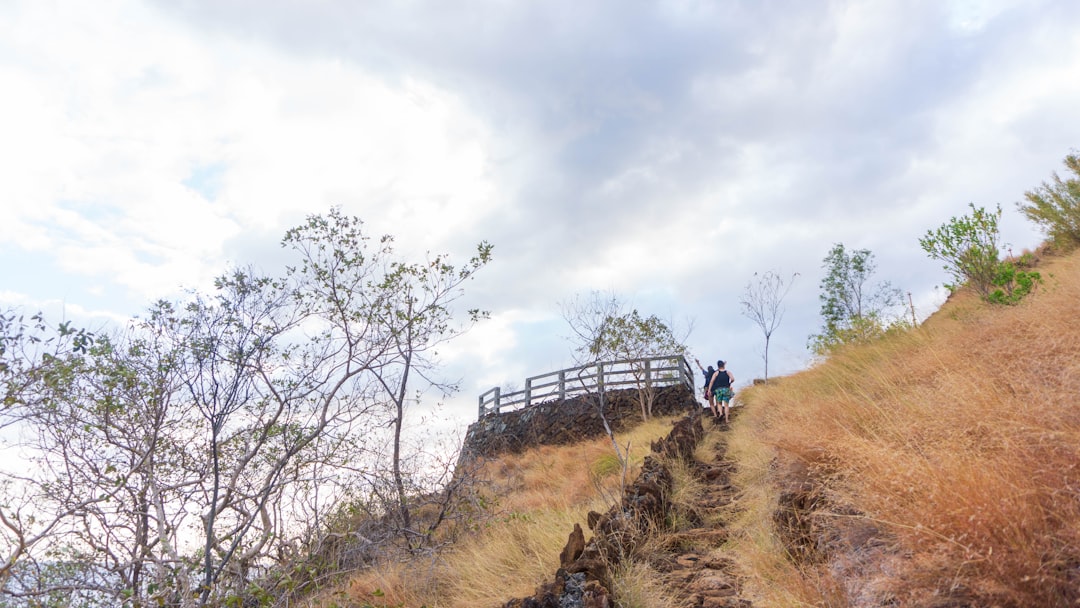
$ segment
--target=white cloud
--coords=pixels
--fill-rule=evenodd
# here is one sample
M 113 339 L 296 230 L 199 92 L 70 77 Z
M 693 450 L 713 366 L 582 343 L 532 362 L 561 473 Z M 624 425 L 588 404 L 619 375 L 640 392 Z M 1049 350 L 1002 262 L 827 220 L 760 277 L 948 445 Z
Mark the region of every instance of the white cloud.
M 446 251 L 459 263 L 482 238 L 495 244 L 494 262 L 466 286 L 469 304 L 493 310 L 493 318 L 443 350 L 446 364 L 470 386 L 501 385 L 565 366 L 570 347 L 558 336 L 558 303 L 576 293 L 613 288 L 657 314 L 697 320 L 690 347 L 707 359 L 723 352 L 746 380 L 755 375 L 757 335 L 738 314 L 738 294 L 754 271 L 801 272 L 787 319 L 776 335 L 777 371 L 805 364 L 805 336 L 815 330 L 820 259 L 837 242 L 876 253 L 880 276 L 913 293 L 919 311 L 934 306 L 941 271 L 918 250 L 917 237 L 974 203 L 1005 207 L 1004 237 L 1018 249 L 1039 238 L 1011 205 L 1058 168 L 1065 153 L 1079 145 L 1080 8 L 1065 0 L 1032 3 L 985 0 L 743 4 L 676 1 L 630 7 L 621 2 L 530 4 L 479 2 L 461 8 L 425 1 L 389 6 L 337 1 L 252 4 L 238 0 L 195 0 L 183 3 L 112 0 L 95 3 L 0 2 L 0 245 L 9 302 L 63 301 L 126 316 L 181 285 L 203 286 L 228 263 L 274 265 L 282 258 L 277 242 L 286 228 L 333 205 L 365 219 L 370 235 L 394 234 L 399 251 L 411 257 Z
M 18 6 L 4 35 L 23 60 L 3 63 L 4 99 L 0 112 L 7 137 L 0 145 L 0 161 L 14 179 L 7 180 L 5 238 L 24 248 L 56 256 L 69 273 L 106 276 L 150 300 L 182 285 L 205 285 L 224 263 L 222 245 L 243 230 L 269 234 L 276 240 L 290 223 L 336 204 L 357 215 L 373 218 L 378 230 L 394 232 L 404 244 L 438 241 L 490 211 L 494 200 L 487 173 L 484 130 L 451 95 L 415 79 L 389 85 L 342 61 L 296 58 L 253 42 L 197 33 L 134 2 L 116 2 L 89 10 L 51 10 L 36 2 Z M 216 168 L 215 198 L 190 186 L 192 176 L 209 165 Z

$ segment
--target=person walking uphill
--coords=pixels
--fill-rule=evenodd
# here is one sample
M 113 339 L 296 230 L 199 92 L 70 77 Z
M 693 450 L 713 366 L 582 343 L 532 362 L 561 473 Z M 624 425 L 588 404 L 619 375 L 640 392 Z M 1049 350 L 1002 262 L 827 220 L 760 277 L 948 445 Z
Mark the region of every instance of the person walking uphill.
M 704 379 L 703 387 L 704 397 L 708 406 L 713 412 L 715 417 L 717 413 L 716 403 L 709 386 L 715 371 L 712 365 L 708 366 L 708 369 L 703 368 L 699 360 L 695 357 L 694 361 L 702 372 Z
M 730 402 L 734 394 L 732 388 L 735 379 L 732 373 L 726 370 L 724 361 L 718 359 L 717 364 L 717 369 L 710 380 L 709 387 L 709 391 L 713 396 L 715 402 L 722 411 L 725 422 L 729 421 Z M 716 413 L 714 407 L 714 415 L 720 417 Z

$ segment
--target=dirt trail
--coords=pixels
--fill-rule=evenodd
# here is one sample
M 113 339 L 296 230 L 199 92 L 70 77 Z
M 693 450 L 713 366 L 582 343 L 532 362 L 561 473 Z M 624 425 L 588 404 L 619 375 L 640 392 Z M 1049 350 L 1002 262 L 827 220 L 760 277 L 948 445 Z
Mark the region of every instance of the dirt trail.
M 666 555 L 658 556 L 656 566 L 666 573 L 665 578 L 673 596 L 692 608 L 749 608 L 753 603 L 741 596 L 740 582 L 734 572 L 733 564 L 724 557 L 720 548 L 727 537 L 726 528 L 715 525 L 717 511 L 729 509 L 738 495 L 729 482 L 734 465 L 727 460 L 725 437 L 721 436 L 719 440 L 712 440 L 707 461 L 695 460 L 692 464 L 692 472 L 701 484 L 701 491 L 693 500 L 691 511 L 697 514 L 698 526 L 667 535 L 665 545 L 668 549 Z M 710 416 L 706 416 L 705 424 L 715 424 L 724 431 L 729 427 L 723 423 L 714 423 Z M 686 550 L 679 547 L 695 547 L 695 550 Z

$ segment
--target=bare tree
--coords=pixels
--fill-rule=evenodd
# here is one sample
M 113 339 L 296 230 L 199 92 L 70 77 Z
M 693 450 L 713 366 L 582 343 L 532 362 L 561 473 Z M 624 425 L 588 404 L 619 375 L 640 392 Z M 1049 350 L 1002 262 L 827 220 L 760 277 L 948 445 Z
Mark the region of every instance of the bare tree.
M 492 245 L 485 243 L 478 245 L 476 254 L 462 267 L 450 265 L 446 256 L 435 256 L 418 263 L 372 258 L 380 270 L 376 275 L 362 277 L 362 282 L 344 286 L 339 283 L 347 269 L 338 253 L 345 244 L 353 244 L 346 249 L 355 251 L 364 240 L 359 220 L 333 214 L 291 230 L 284 240 L 304 252 L 304 272 L 311 277 L 312 298 L 331 307 L 330 317 L 346 334 L 356 309 L 367 315 L 368 341 L 378 345 L 377 365 L 364 364 L 371 369 L 376 402 L 386 405 L 392 431 L 390 465 L 395 497 L 392 511 L 396 513 L 404 541 L 410 549 L 419 547 L 430 534 L 413 529 L 408 498 L 416 493 L 407 488 L 403 463 L 402 438 L 408 406 L 419 398 L 409 390 L 414 384 L 451 393 L 457 387 L 433 377 L 435 349 L 487 315 L 486 311 L 470 310 L 465 324 L 455 324 L 450 306 L 463 292 L 461 286 L 491 259 Z M 390 252 L 391 239 L 385 238 L 380 242 L 380 255 Z M 334 243 L 334 254 L 328 255 L 321 248 Z
M 613 319 L 624 316 L 627 312 L 626 307 L 615 292 L 592 291 L 587 295 L 577 294 L 571 299 L 561 304 L 562 315 L 571 331 L 569 338 L 572 345 L 575 362 L 585 364 L 600 360 L 609 353 L 603 352 L 601 336 L 605 333 L 607 324 Z
M 794 273 L 786 280 L 779 272 L 770 270 L 762 274 L 755 273 L 752 280 L 748 282 L 743 297 L 739 300 L 742 307 L 742 314 L 754 322 L 762 330 L 765 342 L 763 356 L 764 364 L 764 380 L 768 381 L 769 348 L 772 335 L 781 322 L 785 312 L 783 301 L 792 287 L 799 273 Z
M 635 309 L 627 310 L 616 295 L 593 292 L 587 298 L 579 296 L 563 305 L 563 315 L 573 333 L 571 339 L 574 344 L 578 361 L 599 362 L 629 360 L 644 420 L 651 418 L 655 392 L 652 371 L 646 358 L 667 355 L 677 356 L 686 354 L 685 337 L 678 338 L 668 324 L 654 315 L 644 317 Z
M 360 221 L 333 211 L 289 232 L 282 243 L 296 254 L 298 263 L 277 277 L 263 276 L 250 269 L 237 269 L 217 279 L 214 292 L 153 305 L 147 318 L 120 334 L 96 341 L 67 327 L 55 341 L 68 345 L 31 360 L 22 355 L 34 343 L 6 316 L 0 372 L 5 380 L 4 421 L 20 429 L 23 449 L 35 459 L 30 471 L 5 471 L 2 481 L 12 492 L 0 506 L 0 533 L 7 560 L 0 571 L 0 596 L 38 602 L 57 597 L 79 597 L 89 605 L 174 606 L 224 605 L 237 600 L 269 567 L 291 555 L 308 516 L 317 517 L 379 469 L 381 429 L 391 428 L 390 485 L 406 544 L 414 546 L 432 530 L 413 531 L 407 514 L 412 493 L 423 487 L 409 477 L 420 465 L 404 466 L 401 431 L 407 403 L 413 403 L 414 376 L 449 391 L 454 387 L 431 380 L 435 362 L 429 351 L 484 315 L 472 310 L 465 324 L 455 324 L 450 307 L 465 281 L 490 258 L 490 246 L 481 244 L 476 258 L 459 270 L 440 256 L 412 264 L 395 256 L 389 236 L 373 241 L 364 236 Z M 33 372 L 18 381 L 10 371 Z

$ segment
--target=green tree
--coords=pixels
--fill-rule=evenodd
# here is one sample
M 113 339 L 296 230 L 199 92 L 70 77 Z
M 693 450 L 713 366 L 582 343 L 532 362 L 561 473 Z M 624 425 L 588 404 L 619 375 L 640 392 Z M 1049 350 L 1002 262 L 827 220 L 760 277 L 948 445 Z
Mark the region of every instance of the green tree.
M 929 231 L 919 241 L 921 247 L 931 258 L 941 260 L 944 268 L 952 277 L 952 282 L 944 285 L 951 293 L 966 284 L 974 288 L 982 299 L 989 302 L 1007 304 L 1017 302 L 1031 291 L 1041 280 L 1039 273 L 1028 268 L 1031 257 L 1021 258 L 1019 266 L 1012 260 L 999 259 L 1000 237 L 998 223 L 1002 213 L 1000 206 L 993 212 L 969 203 L 972 214 L 952 218 L 937 229 Z
M 1043 182 L 1041 186 L 1025 193 L 1026 202 L 1017 203 L 1019 210 L 1030 220 L 1037 224 L 1047 235 L 1054 245 L 1065 250 L 1071 250 L 1080 244 L 1080 155 L 1073 153 L 1065 157 L 1064 164 L 1074 177 L 1062 180 L 1055 171 L 1050 182 Z
M 810 336 L 810 347 L 816 354 L 824 354 L 841 344 L 867 341 L 882 335 L 888 327 L 898 321 L 890 316 L 891 310 L 902 303 L 902 292 L 887 282 L 870 283 L 876 268 L 872 252 L 867 249 L 848 251 L 842 243 L 834 245 L 823 260 L 823 267 L 827 272 L 820 284 L 821 315 L 824 323 L 821 333 Z

